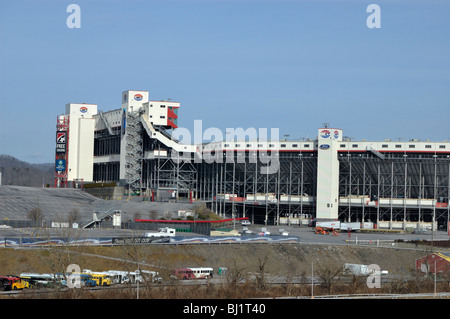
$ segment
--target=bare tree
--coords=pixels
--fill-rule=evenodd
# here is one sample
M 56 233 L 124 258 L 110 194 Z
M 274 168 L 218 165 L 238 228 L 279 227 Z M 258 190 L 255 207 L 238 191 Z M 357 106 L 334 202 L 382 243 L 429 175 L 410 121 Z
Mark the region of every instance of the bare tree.
M 247 275 L 246 267 L 244 266 L 245 264 L 242 259 L 243 258 L 237 257 L 233 257 L 230 263 L 227 268 L 226 276 L 226 280 L 233 292 L 236 296 L 238 286 L 239 284 L 240 283 L 246 279 Z
M 149 218 L 153 220 L 156 220 L 158 217 L 158 211 L 154 210 L 150 210 L 149 213 Z
M 137 211 L 135 212 L 134 213 L 134 217 L 133 215 L 134 219 L 140 219 L 141 217 L 141 212 Z
M 256 269 L 255 284 L 257 288 L 261 290 L 266 290 L 267 288 L 266 275 L 266 266 L 267 262 L 269 259 L 270 255 L 270 251 L 262 250 L 258 250 L 256 258 Z
M 295 276 L 297 272 L 297 267 L 295 262 L 292 257 L 288 255 L 287 258 L 286 262 L 286 266 L 283 268 L 282 273 L 284 273 L 285 277 L 285 285 L 286 293 L 289 297 L 291 295 L 293 286 L 293 281 Z
M 39 207 L 35 207 L 30 210 L 27 215 L 28 219 L 29 219 L 35 222 L 37 227 L 37 225 L 41 220 L 42 220 L 44 216 L 41 209 Z
M 67 216 L 67 221 L 71 224 L 72 224 L 80 218 L 80 214 L 79 209 L 75 208 L 70 211 L 69 212 Z
M 339 265 L 326 264 L 328 265 L 319 265 L 318 269 L 314 271 L 316 276 L 317 275 L 321 283 L 321 286 L 326 290 L 328 294 L 331 294 L 333 287 L 339 282 L 341 273 L 342 273 L 342 267 Z

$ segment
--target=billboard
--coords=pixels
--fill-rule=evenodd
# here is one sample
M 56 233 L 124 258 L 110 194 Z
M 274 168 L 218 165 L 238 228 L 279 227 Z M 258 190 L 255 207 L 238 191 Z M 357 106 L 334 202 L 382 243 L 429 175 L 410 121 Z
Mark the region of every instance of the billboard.
M 60 153 L 66 153 L 67 131 L 57 131 L 56 138 L 56 153 L 62 154 Z
M 64 172 L 66 169 L 66 160 L 64 159 L 56 159 L 55 166 L 55 171 L 62 172 Z

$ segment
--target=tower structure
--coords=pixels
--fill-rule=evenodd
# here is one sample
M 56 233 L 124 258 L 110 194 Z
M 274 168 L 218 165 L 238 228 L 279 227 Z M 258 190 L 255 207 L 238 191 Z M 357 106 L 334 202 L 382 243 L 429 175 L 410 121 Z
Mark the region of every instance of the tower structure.
M 55 182 L 57 186 L 67 186 L 67 183 L 73 183 L 86 181 L 91 182 L 93 177 L 94 123 L 94 117 L 97 113 L 97 105 L 89 104 L 70 103 L 66 105 L 66 111 L 64 115 L 58 116 L 57 121 L 57 129 L 55 159 Z
M 338 156 L 339 142 L 342 141 L 342 131 L 343 130 L 325 127 L 318 130 L 318 141 L 317 176 L 316 218 L 319 220 L 337 220 L 338 216 L 339 200 L 339 161 Z

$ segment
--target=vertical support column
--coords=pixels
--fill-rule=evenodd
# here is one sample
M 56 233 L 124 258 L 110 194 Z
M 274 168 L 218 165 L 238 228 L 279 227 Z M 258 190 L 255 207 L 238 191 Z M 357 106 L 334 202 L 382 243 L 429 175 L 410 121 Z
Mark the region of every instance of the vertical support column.
M 243 198 L 244 196 L 243 205 L 243 217 L 246 217 L 246 198 L 247 174 L 247 165 L 246 167 L 247 160 L 245 160 L 244 163 L 244 171 L 243 188 Z
M 419 187 L 418 204 L 418 220 L 419 228 L 420 230 L 421 214 L 421 208 L 422 190 L 422 162 L 420 162 L 419 165 Z
M 352 162 L 347 156 L 347 160 L 349 160 L 349 176 L 348 181 L 349 179 L 348 197 L 348 222 L 351 222 L 351 211 L 352 193 Z
M 438 199 L 437 192 L 438 192 L 437 187 L 437 157 L 435 154 L 434 161 L 434 191 L 433 189 L 434 195 L 433 194 L 434 199 L 433 208 L 432 223 L 431 228 L 432 226 L 432 241 L 433 243 L 434 235 L 434 227 L 436 219 L 436 204 Z
M 369 195 L 369 196 L 371 195 L 366 192 L 366 164 L 364 161 L 363 166 L 363 191 L 362 195 L 364 196 Z M 365 200 L 363 200 L 362 205 L 362 210 L 361 223 L 365 223 L 364 222 L 365 212 L 365 208 L 366 204 Z M 362 225 L 364 224 L 360 224 Z
M 404 166 L 404 197 L 403 195 L 404 201 L 403 199 L 404 205 L 404 209 L 403 226 L 403 230 L 405 230 L 406 229 L 407 219 L 406 198 L 407 200 L 407 164 L 408 164 L 405 159 Z
M 380 214 L 380 185 L 381 181 L 380 174 L 381 174 L 380 169 L 380 163 L 378 163 L 377 172 L 377 216 L 376 221 L 377 225 L 379 224 Z
M 279 221 L 280 215 L 279 217 L 280 211 L 280 206 L 279 208 L 280 198 L 280 184 L 281 172 L 280 174 L 281 169 L 278 169 L 277 184 L 277 212 L 276 225 L 279 225 Z
M 393 210 L 394 186 L 394 163 L 392 160 L 391 165 L 391 185 L 390 204 L 390 218 L 389 229 L 392 229 L 393 215 Z
M 450 164 L 449 162 L 448 171 L 448 184 L 447 205 L 447 233 L 449 237 L 450 235 Z
M 339 162 L 337 154 L 338 148 L 338 142 L 342 140 L 342 130 L 338 129 L 331 129 L 326 127 L 318 130 L 318 154 L 317 177 L 317 193 L 316 214 L 317 220 L 335 220 L 338 218 L 339 196 Z
M 289 182 L 288 189 L 289 187 L 288 194 L 289 194 L 288 199 L 288 226 L 290 226 L 291 214 L 291 205 L 292 187 L 292 160 L 290 160 L 289 163 Z M 299 198 L 301 199 L 303 194 L 301 193 Z
M 233 158 L 233 165 L 232 186 L 232 190 L 231 194 L 234 194 L 238 192 L 235 192 L 235 164 L 235 158 Z M 235 215 L 235 199 L 234 197 L 230 197 L 230 198 L 232 201 L 232 208 L 231 217 L 233 218 L 237 217 Z
M 300 213 L 303 218 L 303 203 L 304 185 L 304 169 L 303 156 L 301 159 L 301 183 L 300 200 Z

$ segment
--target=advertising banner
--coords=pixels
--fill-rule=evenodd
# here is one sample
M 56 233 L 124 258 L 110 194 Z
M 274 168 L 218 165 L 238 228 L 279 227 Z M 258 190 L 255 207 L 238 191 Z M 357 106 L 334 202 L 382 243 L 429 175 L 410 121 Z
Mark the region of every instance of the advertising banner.
M 56 153 L 62 154 L 60 153 L 66 153 L 67 131 L 57 131 L 56 140 Z
M 64 172 L 66 169 L 66 160 L 64 159 L 57 159 L 55 163 L 55 170 L 59 172 Z

